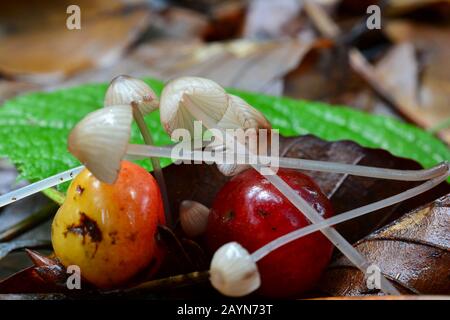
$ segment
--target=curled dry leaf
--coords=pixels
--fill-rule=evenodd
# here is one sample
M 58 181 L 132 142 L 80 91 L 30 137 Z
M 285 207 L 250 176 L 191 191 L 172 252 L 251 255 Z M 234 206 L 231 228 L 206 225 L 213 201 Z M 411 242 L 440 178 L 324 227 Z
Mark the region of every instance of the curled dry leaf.
M 449 194 L 429 204 L 410 212 L 387 226 L 379 230 L 355 244 L 356 248 L 372 262 L 378 266 L 389 279 L 393 280 L 403 294 L 437 294 L 446 295 L 450 294 L 450 195 Z M 362 295 L 375 293 L 367 291 L 364 275 L 353 267 L 349 261 L 342 257 L 338 257 L 331 265 L 323 277 L 320 289 L 331 295 Z

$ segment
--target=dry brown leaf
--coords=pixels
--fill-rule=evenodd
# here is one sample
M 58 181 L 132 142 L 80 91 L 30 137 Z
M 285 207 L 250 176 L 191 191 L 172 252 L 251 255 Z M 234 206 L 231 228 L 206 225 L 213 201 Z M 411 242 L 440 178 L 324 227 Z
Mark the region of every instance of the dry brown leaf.
M 1 15 L 14 17 L 21 16 L 23 19 L 9 20 L 2 20 L 2 26 L 8 29 L 13 27 L 14 32 L 8 32 L 1 37 L 0 56 L 0 71 L 11 76 L 37 81 L 55 81 L 86 68 L 109 65 L 113 64 L 127 47 L 149 23 L 149 13 L 145 8 L 135 7 L 125 10 L 123 2 L 117 2 L 113 5 L 108 1 L 82 1 L 77 3 L 81 9 L 81 30 L 67 30 L 66 25 L 66 9 L 68 5 L 66 1 L 56 2 L 42 6 L 40 1 L 33 1 L 23 6 L 13 6 L 6 2 L 1 2 L 0 9 Z
M 327 142 L 311 135 L 286 138 L 280 136 L 280 155 L 283 156 L 363 165 L 412 170 L 421 168 L 419 164 L 411 160 L 395 157 L 388 152 L 380 149 L 364 148 L 351 141 L 345 141 Z M 304 172 L 311 176 L 325 194 L 331 201 L 336 214 L 341 213 L 380 200 L 411 188 L 418 184 L 413 182 L 385 180 L 339 174 L 308 171 Z M 229 178 L 224 176 L 217 170 L 216 166 L 203 164 L 194 166 L 182 164 L 183 165 L 172 165 L 163 169 L 168 185 L 173 186 L 168 190 L 171 207 L 171 212 L 177 213 L 182 200 L 196 200 L 207 206 L 211 205 L 216 194 Z M 369 234 L 375 230 L 399 217 L 403 213 L 431 201 L 444 194 L 450 193 L 450 186 L 444 183 L 432 190 L 404 203 L 389 207 L 341 224 L 336 227 L 349 241 L 354 242 Z
M 355 244 L 355 247 L 373 263 L 377 265 L 387 277 L 393 281 L 403 294 L 437 294 L 446 295 L 450 294 L 450 193 L 432 203 L 411 212 Z M 358 270 L 345 258 L 340 256 L 332 263 L 323 277 L 320 289 L 333 296 L 362 295 L 373 293 L 367 290 L 363 273 Z
M 157 15 L 155 14 L 152 19 L 152 27 L 157 29 L 158 37 L 186 39 L 191 38 L 201 38 L 204 33 L 206 32 L 209 22 L 206 16 L 192 10 L 172 6 Z
M 388 24 L 385 29 L 386 33 L 391 39 L 399 44 L 394 50 L 398 51 L 411 46 L 406 43 L 412 43 L 422 57 L 421 76 L 419 80 L 410 79 L 421 83 L 415 91 L 417 104 L 411 103 L 402 103 L 398 105 L 402 113 L 413 121 L 426 129 L 434 129 L 450 118 L 450 65 L 447 60 L 450 55 L 450 27 L 434 27 L 402 21 L 395 21 Z M 394 81 L 400 77 L 404 79 L 414 76 L 418 79 L 419 75 L 413 61 L 411 49 L 409 54 L 388 55 L 381 64 L 388 64 L 393 68 L 384 70 L 384 80 Z M 400 99 L 411 94 L 412 87 L 411 83 L 406 86 L 398 86 L 393 92 Z M 450 144 L 450 127 L 439 131 L 439 135 Z M 394 68 L 396 64 L 403 67 Z
M 66 86 L 89 81 L 108 81 L 118 74 L 124 73 L 139 77 L 154 77 L 163 80 L 167 80 L 182 76 L 196 76 L 205 77 L 216 81 L 225 87 L 232 87 L 252 91 L 257 91 L 277 95 L 282 94 L 285 75 L 297 67 L 301 62 L 303 57 L 316 43 L 305 42 L 298 40 L 291 40 L 280 42 L 272 41 L 262 42 L 243 40 L 205 44 L 197 40 L 176 40 L 172 39 L 152 42 L 141 46 L 118 64 L 110 68 L 105 68 L 101 70 L 93 70 L 73 78 L 62 85 Z
M 376 66 L 375 73 L 379 81 L 384 83 L 386 87 L 398 101 L 402 101 L 402 105 L 403 105 L 413 108 L 419 108 L 417 100 L 419 67 L 414 47 L 411 43 L 403 43 L 392 48 L 380 62 Z
M 436 9 L 443 10 L 449 12 L 450 0 L 389 0 L 387 4 L 386 12 L 391 15 L 396 15 L 409 13 L 413 11 L 432 7 Z
M 252 0 L 247 11 L 247 15 L 244 30 L 244 37 L 249 38 L 257 38 L 261 39 L 272 38 L 288 35 L 287 28 L 289 23 L 292 23 L 299 15 L 302 9 L 302 1 L 294 0 L 281 0 L 277 1 L 257 0 Z
M 297 67 L 300 63 L 302 58 L 311 47 L 311 43 L 306 43 L 296 40 L 280 42 L 257 42 L 242 40 L 238 40 L 226 43 L 216 43 L 206 46 L 194 51 L 188 60 L 183 60 L 166 72 L 165 78 L 169 78 L 184 75 L 193 75 L 205 77 L 216 81 L 226 87 L 233 87 L 251 91 L 256 91 L 279 95 L 282 93 L 282 78 L 289 72 Z M 279 82 L 277 86 L 273 84 Z

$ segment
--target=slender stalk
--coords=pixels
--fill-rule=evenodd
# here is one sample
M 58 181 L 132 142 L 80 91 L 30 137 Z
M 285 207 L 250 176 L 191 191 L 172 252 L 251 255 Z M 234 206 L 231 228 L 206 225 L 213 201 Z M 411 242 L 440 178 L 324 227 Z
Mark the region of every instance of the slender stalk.
M 428 181 L 418 186 L 393 196 L 346 212 L 312 225 L 307 226 L 282 236 L 270 242 L 256 251 L 252 253 L 252 258 L 257 262 L 275 250 L 287 244 L 300 238 L 325 228 L 350 220 L 375 211 L 414 197 L 433 188 L 447 179 L 447 173 L 438 177 Z
M 448 162 L 443 162 L 429 169 L 413 170 L 404 170 L 380 168 L 333 162 L 294 158 L 282 157 L 278 158 L 267 156 L 256 156 L 250 161 L 244 152 L 234 154 L 235 158 L 232 160 L 242 164 L 276 163 L 277 160 L 280 167 L 285 168 L 347 174 L 353 175 L 392 180 L 411 181 L 422 181 L 437 177 L 447 172 L 449 166 Z M 151 156 L 155 157 L 170 158 L 174 160 L 184 160 L 203 161 L 221 163 L 227 163 L 224 157 L 214 156 L 207 152 L 195 151 L 191 151 L 184 148 L 182 154 L 173 152 L 174 146 L 169 147 L 165 146 L 163 147 L 147 146 L 130 144 L 127 151 L 128 156 L 141 157 L 146 157 Z
M 264 168 L 258 165 L 252 165 L 252 167 L 265 177 L 273 185 L 301 212 L 315 225 L 325 219 L 300 196 L 280 177 L 270 168 Z M 370 264 L 360 252 L 355 248 L 333 228 L 325 228 L 320 230 L 351 262 L 365 274 Z M 209 129 L 217 129 L 216 123 L 191 101 L 189 95 L 185 95 L 183 98 L 189 111 L 193 117 L 202 122 L 205 127 Z M 381 290 L 387 294 L 394 295 L 399 295 L 398 290 L 383 276 L 381 276 Z M 239 149 L 244 150 L 248 154 L 248 149 L 222 130 L 225 136 L 227 146 L 234 147 L 235 141 Z
M 9 241 L 20 235 L 43 222 L 50 218 L 56 211 L 58 207 L 55 203 L 51 203 L 35 213 L 34 213 L 16 224 L 0 232 L 0 242 Z
M 170 204 L 169 202 L 167 188 L 163 173 L 161 168 L 160 161 L 158 157 L 150 157 L 155 177 L 159 185 L 162 195 L 164 207 L 165 216 L 167 225 L 173 226 L 173 221 L 172 216 L 170 212 Z M 155 145 L 152 137 L 145 122 L 142 114 L 138 107 L 135 103 L 132 103 L 133 116 L 137 124 L 146 145 Z
M 276 159 L 272 157 L 264 156 L 255 156 L 252 160 L 252 164 L 267 163 L 272 163 L 276 160 L 279 161 L 280 167 L 297 169 L 339 173 L 378 178 L 411 181 L 419 181 L 431 179 L 447 173 L 449 166 L 448 162 L 441 163 L 429 169 L 417 170 L 402 170 L 378 168 L 331 162 L 291 158 L 282 158 Z M 129 144 L 127 152 L 127 159 L 135 160 L 149 157 L 168 158 L 173 160 L 202 161 L 220 163 L 227 163 L 223 158 L 211 155 L 211 153 L 199 150 L 191 151 L 182 148 L 183 152 L 182 154 L 174 152 L 174 146 L 156 146 Z M 71 180 L 80 172 L 84 169 L 83 165 L 58 174 L 0 196 L 0 207 L 4 206 L 41 191 Z M 238 161 L 241 164 L 249 163 L 248 156 L 244 153 L 236 153 L 234 161 Z
M 71 180 L 84 169 L 84 166 L 80 166 L 55 175 L 24 187 L 10 192 L 1 196 L 0 197 L 0 207 L 2 207 L 36 193 L 55 186 L 60 184 Z

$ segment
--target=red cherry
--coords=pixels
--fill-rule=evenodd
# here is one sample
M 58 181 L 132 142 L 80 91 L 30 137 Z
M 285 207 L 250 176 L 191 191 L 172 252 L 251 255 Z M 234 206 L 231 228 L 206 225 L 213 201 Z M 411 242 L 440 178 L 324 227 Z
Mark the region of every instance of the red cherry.
M 209 217 L 206 238 L 209 249 L 213 252 L 226 242 L 237 241 L 250 252 L 254 252 L 272 240 L 309 224 L 304 215 L 268 181 L 255 170 L 250 169 L 234 177 L 220 190 L 216 197 Z M 334 247 L 319 231 L 288 244 L 278 249 L 262 259 L 257 263 L 261 277 L 262 283 L 258 293 L 268 297 L 291 297 L 311 289 L 316 283 L 329 262 Z M 330 202 L 311 178 L 295 170 L 279 169 L 278 175 L 284 180 L 325 218 L 333 216 L 333 210 Z

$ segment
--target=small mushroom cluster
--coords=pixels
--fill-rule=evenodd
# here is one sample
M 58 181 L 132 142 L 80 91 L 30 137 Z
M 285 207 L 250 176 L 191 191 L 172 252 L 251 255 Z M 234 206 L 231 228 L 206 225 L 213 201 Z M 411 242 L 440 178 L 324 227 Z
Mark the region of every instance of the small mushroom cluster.
M 126 76 L 119 76 L 112 81 L 107 91 L 103 108 L 89 114 L 75 126 L 69 137 L 68 144 L 70 152 L 100 180 L 110 184 L 116 181 L 122 160 L 128 156 L 143 156 L 150 157 L 163 194 L 167 197 L 162 172 L 156 160 L 161 157 L 173 158 L 171 146 L 153 146 L 150 133 L 146 127 L 143 116 L 159 108 L 162 125 L 168 134 L 181 127 L 194 133 L 194 120 L 201 120 L 206 129 L 216 129 L 224 131 L 228 129 L 271 129 L 270 124 L 262 114 L 242 99 L 227 93 L 223 88 L 211 80 L 194 77 L 184 77 L 170 81 L 165 87 L 159 100 L 153 90 L 144 81 Z M 335 230 L 331 226 L 374 211 L 415 196 L 432 188 L 447 178 L 450 172 L 448 163 L 443 163 L 426 170 L 404 171 L 301 159 L 281 158 L 277 160 L 281 167 L 343 173 L 387 179 L 404 180 L 427 181 L 416 187 L 386 199 L 364 206 L 325 220 L 279 177 L 275 174 L 270 175 L 262 171 L 261 165 L 255 164 L 216 163 L 222 174 L 233 175 L 250 166 L 257 170 L 292 202 L 313 224 L 285 235 L 273 241 L 251 254 L 235 242 L 226 244 L 216 252 L 212 260 L 210 272 L 212 285 L 225 295 L 234 296 L 246 295 L 257 289 L 260 283 L 256 262 L 280 247 L 303 236 L 319 230 L 323 232 L 349 260 L 362 270 L 369 262 Z M 180 207 L 180 218 L 183 229 L 188 236 L 197 237 L 205 231 L 208 219 L 209 209 L 198 203 L 185 200 Z M 38 182 L 0 197 L 0 207 L 73 178 L 83 168 L 76 168 Z M 137 121 L 147 145 L 135 145 L 129 143 L 133 118 Z M 399 293 L 386 279 L 382 279 L 382 290 L 390 295 Z M 241 141 L 236 142 L 245 153 L 254 153 Z M 198 160 L 193 153 L 186 156 L 180 156 L 180 160 L 189 159 Z M 270 156 L 255 155 L 261 159 L 270 160 Z M 225 141 L 220 148 L 227 149 L 229 143 Z M 167 217 L 170 222 L 170 214 L 166 210 Z

